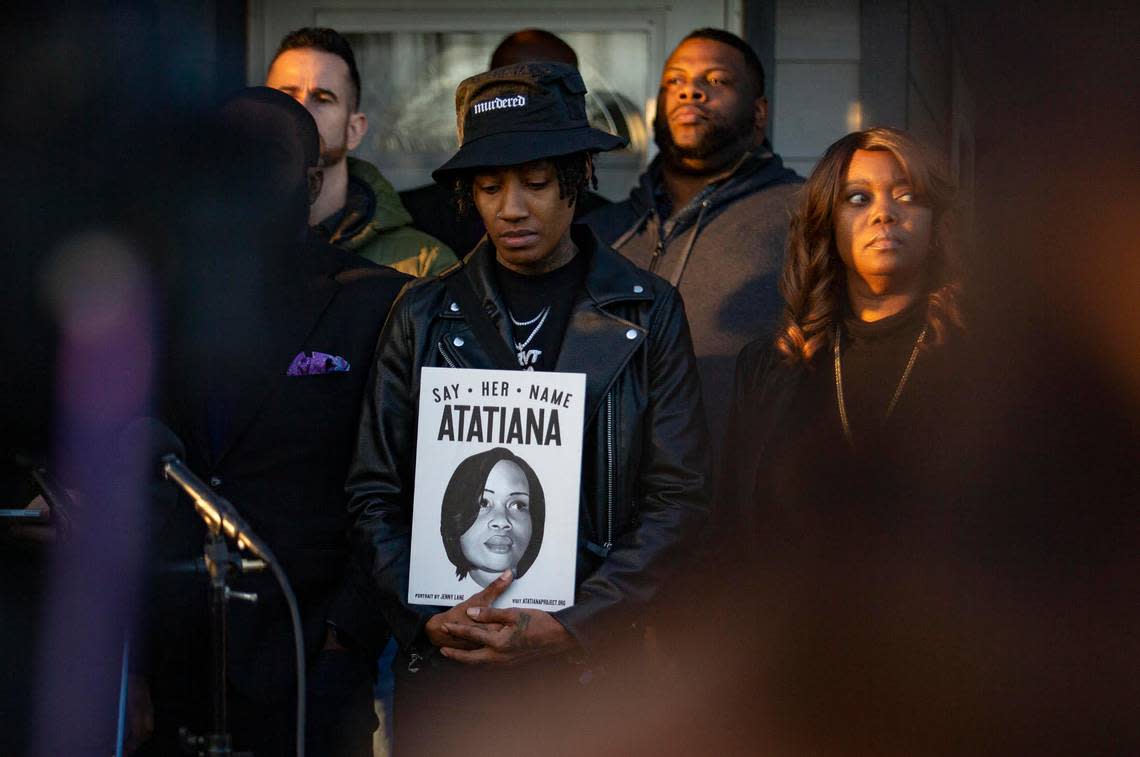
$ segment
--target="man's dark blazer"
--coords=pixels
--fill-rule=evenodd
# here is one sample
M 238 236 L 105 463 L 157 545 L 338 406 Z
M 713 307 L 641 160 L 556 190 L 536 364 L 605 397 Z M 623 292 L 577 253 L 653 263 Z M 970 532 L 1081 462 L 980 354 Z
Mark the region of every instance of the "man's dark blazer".
M 349 523 L 343 485 L 354 447 L 361 401 L 378 336 L 390 306 L 409 277 L 311 238 L 286 295 L 273 299 L 264 334 L 218 356 L 210 354 L 210 337 L 197 340 L 198 347 L 173 351 L 164 418 L 186 444 L 186 462 L 195 473 L 230 501 L 282 562 L 299 602 L 309 660 L 319 651 L 329 620 L 367 656 L 377 654 L 388 635 L 379 613 L 370 608 L 366 573 L 357 570 L 345 536 Z M 258 604 L 232 601 L 229 606 L 229 679 L 231 686 L 257 701 L 268 702 L 291 696 L 294 689 L 293 640 L 286 604 L 269 571 L 234 579 L 233 589 L 257 592 Z M 163 580 L 158 586 L 157 621 L 151 626 L 153 671 L 185 668 L 187 659 L 209 671 L 205 576 Z M 164 558 L 200 556 L 203 531 L 187 501 L 163 515 L 157 542 Z M 349 370 L 314 375 L 286 375 L 296 355 L 315 351 L 345 359 Z M 226 432 L 211 439 L 207 386 L 212 382 L 225 382 Z

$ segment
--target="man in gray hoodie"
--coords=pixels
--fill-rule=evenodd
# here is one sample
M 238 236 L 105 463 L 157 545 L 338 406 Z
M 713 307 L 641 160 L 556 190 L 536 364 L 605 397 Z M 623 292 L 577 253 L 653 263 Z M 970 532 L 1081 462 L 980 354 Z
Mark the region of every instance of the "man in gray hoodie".
M 700 29 L 689 34 L 671 54 L 662 73 L 654 129 L 659 153 L 625 201 L 598 209 L 584 219 L 606 243 L 642 267 L 659 274 L 678 287 L 686 303 L 710 427 L 716 446 L 723 435 L 736 355 L 746 343 L 771 330 L 782 306 L 777 283 L 782 265 L 790 201 L 802 180 L 773 153 L 764 135 L 768 117 L 763 68 L 751 47 L 737 36 L 719 29 Z

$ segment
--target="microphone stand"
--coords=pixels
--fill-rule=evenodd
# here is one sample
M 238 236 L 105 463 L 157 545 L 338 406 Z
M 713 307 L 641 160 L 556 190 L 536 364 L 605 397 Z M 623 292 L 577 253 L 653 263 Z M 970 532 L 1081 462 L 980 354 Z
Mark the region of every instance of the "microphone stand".
M 128 449 L 152 451 L 169 447 L 170 451 L 159 457 L 161 476 L 173 482 L 189 497 L 196 511 L 207 527 L 202 563 L 210 577 L 210 611 L 212 662 L 212 730 L 203 736 L 196 736 L 186 728 L 179 728 L 179 746 L 184 753 L 198 757 L 241 757 L 233 752 L 231 738 L 227 729 L 226 676 L 228 637 L 227 602 L 232 599 L 253 602 L 259 600 L 256 594 L 233 591 L 227 586 L 231 573 L 270 568 L 288 608 L 293 629 L 296 670 L 296 756 L 304 757 L 306 675 L 303 631 L 298 602 L 280 561 L 273 555 L 272 550 L 255 535 L 233 506 L 204 483 L 178 458 L 185 449 L 173 431 L 155 419 L 139 418 L 125 430 L 121 441 Z M 159 572 L 201 572 L 195 562 L 160 565 Z M 246 549 L 258 559 L 242 560 L 239 551 Z M 225 537 L 233 539 L 235 548 L 231 549 Z
M 266 567 L 262 560 L 243 560 L 238 552 L 230 549 L 223 534 L 223 523 L 209 527 L 203 550 L 205 565 L 210 577 L 210 605 L 212 670 L 212 708 L 211 731 L 203 735 L 195 735 L 184 727 L 179 729 L 180 746 L 184 753 L 201 757 L 253 757 L 251 752 L 233 752 L 230 734 L 227 729 L 227 704 L 226 699 L 228 620 L 227 604 L 230 599 L 254 602 L 258 599 L 257 594 L 232 591 L 227 584 L 232 573 L 247 571 L 260 571 Z
M 214 730 L 205 737 L 196 737 L 187 732 L 182 738 L 183 751 L 198 757 L 233 756 L 229 735 L 226 729 L 225 675 L 226 645 L 226 602 L 230 599 L 257 602 L 257 595 L 231 591 L 226 584 L 232 571 L 269 568 L 277 582 L 288 607 L 293 628 L 296 671 L 296 756 L 304 757 L 306 676 L 303 632 L 297 600 L 282 566 L 269 547 L 254 535 L 242 518 L 225 499 L 214 495 L 173 453 L 161 457 L 163 475 L 174 482 L 192 499 L 195 509 L 207 526 L 209 535 L 204 548 L 204 562 L 211 578 L 211 631 L 214 662 Z M 233 539 L 238 549 L 248 549 L 258 560 L 242 560 L 236 551 L 231 551 L 225 540 L 227 536 Z

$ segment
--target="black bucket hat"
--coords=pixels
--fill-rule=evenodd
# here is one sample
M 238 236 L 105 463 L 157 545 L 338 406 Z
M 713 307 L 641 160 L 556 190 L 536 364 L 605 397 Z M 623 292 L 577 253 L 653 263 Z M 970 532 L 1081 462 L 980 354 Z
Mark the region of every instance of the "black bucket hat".
M 478 168 L 507 166 L 584 151 L 595 152 L 611 150 L 626 146 L 627 140 L 589 126 L 585 106 L 586 88 L 578 71 L 563 63 L 543 62 L 511 65 L 473 76 L 461 82 L 456 91 L 456 109 L 460 148 L 454 156 L 431 175 L 438 182 L 444 182 L 455 172 Z

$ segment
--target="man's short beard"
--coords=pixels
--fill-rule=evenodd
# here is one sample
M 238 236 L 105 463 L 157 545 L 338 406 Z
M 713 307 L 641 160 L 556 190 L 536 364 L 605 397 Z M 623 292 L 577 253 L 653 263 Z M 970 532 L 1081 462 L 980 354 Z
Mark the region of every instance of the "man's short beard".
M 340 141 L 338 145 L 330 146 L 323 138 L 321 141 L 321 168 L 327 168 L 333 166 L 344 160 L 347 154 L 348 128 L 346 125 Z
M 754 130 L 751 110 L 742 113 L 738 119 L 731 121 L 713 122 L 697 144 L 691 147 L 680 147 L 673 140 L 667 117 L 663 110 L 659 110 L 654 122 L 654 138 L 663 158 L 672 169 L 684 170 L 685 160 L 702 160 L 715 154 L 729 145 L 740 143 L 750 145 Z
M 321 156 L 321 167 L 330 167 L 344 160 L 348 152 L 346 140 L 342 140 L 339 146 L 333 147 L 327 147 L 322 144 Z

